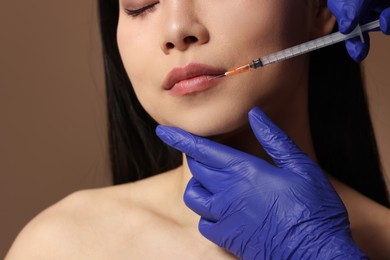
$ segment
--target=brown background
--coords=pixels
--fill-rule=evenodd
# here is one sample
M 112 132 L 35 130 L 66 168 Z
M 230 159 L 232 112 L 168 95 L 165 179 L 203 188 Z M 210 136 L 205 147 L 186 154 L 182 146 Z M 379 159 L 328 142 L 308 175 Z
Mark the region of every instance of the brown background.
M 105 101 L 99 39 L 96 23 L 96 4 L 94 0 L 70 0 L 66 1 L 41 0 L 37 1 L 1 1 L 0 6 L 0 181 L 0 258 L 2 258 L 18 232 L 32 217 L 45 208 L 75 190 L 105 185 L 109 183 L 106 143 Z M 371 53 L 365 64 L 373 117 L 379 142 L 380 149 L 387 173 L 390 173 L 390 85 L 390 54 L 389 50 L 390 38 L 374 34 Z

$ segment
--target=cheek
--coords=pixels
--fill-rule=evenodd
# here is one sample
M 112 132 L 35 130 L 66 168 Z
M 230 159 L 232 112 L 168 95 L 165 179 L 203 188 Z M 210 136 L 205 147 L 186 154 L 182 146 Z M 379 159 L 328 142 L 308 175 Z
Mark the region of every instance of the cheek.
M 223 16 L 214 17 L 210 18 L 214 29 L 213 34 L 219 37 L 220 48 L 217 52 L 222 52 L 221 56 L 229 52 L 229 59 L 234 62 L 233 66 L 239 65 L 251 60 L 295 45 L 304 42 L 310 38 L 309 24 L 310 24 L 310 9 L 305 0 L 266 0 L 262 1 L 254 0 L 242 0 L 233 8 L 225 8 Z
M 152 20 L 150 23 L 142 23 L 142 27 L 137 21 L 132 21 L 131 18 L 125 15 L 121 15 L 119 19 L 117 31 L 117 39 L 120 55 L 124 66 L 129 77 L 134 85 L 143 85 L 145 80 L 149 78 L 144 76 L 150 71 L 155 71 L 156 69 L 152 67 L 157 65 L 153 61 L 156 54 L 156 41 L 154 34 L 150 33 L 145 33 L 150 31 L 150 29 L 154 27 Z
M 156 46 L 156 40 L 153 35 L 145 33 L 146 29 L 145 26 L 149 27 L 153 27 L 152 24 L 143 24 L 143 26 L 137 26 L 136 22 L 130 21 L 124 14 L 119 20 L 117 32 L 117 38 L 118 46 L 121 58 L 128 77 L 131 79 L 132 86 L 138 99 L 144 108 L 147 110 L 154 104 L 153 100 L 156 100 L 156 89 L 158 89 L 159 83 L 155 79 L 160 77 L 155 76 L 163 73 L 159 63 L 152 61 L 157 57 L 159 49 Z M 155 77 L 148 76 L 148 73 L 149 73 Z

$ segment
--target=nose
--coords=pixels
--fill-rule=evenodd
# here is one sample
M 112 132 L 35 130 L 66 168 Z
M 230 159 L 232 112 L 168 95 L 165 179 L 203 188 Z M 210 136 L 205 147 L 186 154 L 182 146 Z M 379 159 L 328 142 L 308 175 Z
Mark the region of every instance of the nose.
M 172 50 L 184 51 L 192 46 L 197 45 L 201 45 L 209 41 L 209 33 L 205 25 L 200 22 L 196 15 L 193 6 L 187 6 L 189 1 L 183 1 L 181 0 L 175 3 L 179 3 L 171 6 L 169 11 L 164 18 L 164 22 L 162 24 L 162 37 L 161 48 L 165 54 L 169 54 Z

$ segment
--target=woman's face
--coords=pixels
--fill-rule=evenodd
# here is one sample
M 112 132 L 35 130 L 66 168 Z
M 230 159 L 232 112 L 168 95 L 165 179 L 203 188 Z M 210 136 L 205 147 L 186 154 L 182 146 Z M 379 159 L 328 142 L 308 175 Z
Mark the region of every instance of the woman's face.
M 247 121 L 247 113 L 253 106 L 259 106 L 268 113 L 279 118 L 291 113 L 306 102 L 308 59 L 303 57 L 265 67 L 253 72 L 209 81 L 210 77 L 254 59 L 308 40 L 313 36 L 312 25 L 316 12 L 313 1 L 298 0 L 170 0 L 120 0 L 120 12 L 117 36 L 120 53 L 126 70 L 139 100 L 147 112 L 160 124 L 180 127 L 195 134 L 207 136 L 231 132 L 245 125 Z

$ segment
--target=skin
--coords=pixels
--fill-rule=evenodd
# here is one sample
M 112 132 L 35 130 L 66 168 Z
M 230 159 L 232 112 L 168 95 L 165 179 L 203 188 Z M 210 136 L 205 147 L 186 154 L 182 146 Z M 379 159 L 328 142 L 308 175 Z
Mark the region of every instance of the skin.
M 261 103 L 263 109 L 280 114 L 291 110 L 297 110 L 297 104 L 305 104 L 306 86 L 301 82 L 306 80 L 307 57 L 297 59 L 293 70 L 286 68 L 291 68 L 287 62 L 263 69 L 263 73 L 252 73 L 229 79 L 209 91 L 179 98 L 168 95 L 162 88 L 163 79 L 174 67 L 182 67 L 190 63 L 199 63 L 227 69 L 258 56 L 276 51 L 310 38 L 311 34 L 308 28 L 302 29 L 300 25 L 311 23 L 305 1 L 290 2 L 277 0 L 273 3 L 252 0 L 236 2 L 227 4 L 221 1 L 206 3 L 199 1 L 164 1 L 142 17 L 130 17 L 122 12 L 119 19 L 118 36 L 118 43 L 123 61 L 138 98 L 147 112 L 161 124 L 178 126 L 193 133 L 205 136 L 232 132 L 245 125 L 249 109 Z M 121 1 L 122 7 L 135 9 L 143 5 L 131 5 L 132 1 Z M 197 42 L 189 44 L 184 43 L 183 38 L 190 35 L 196 36 Z M 304 15 L 292 17 L 290 10 Z M 275 12 L 260 12 L 257 10 L 269 10 L 274 8 Z M 144 77 L 147 70 L 149 77 Z M 148 4 L 154 1 L 143 1 Z M 286 35 L 281 40 L 280 35 Z M 275 82 L 275 78 L 281 79 Z
M 148 113 L 161 124 L 180 127 L 195 134 L 207 136 L 244 151 L 266 158 L 247 124 L 247 113 L 253 106 L 259 106 L 308 154 L 315 160 L 315 153 L 311 142 L 307 108 L 308 68 L 308 57 L 301 57 L 264 68 L 261 72 L 249 73 L 223 80 L 215 87 L 199 93 L 178 97 L 172 96 L 161 87 L 165 77 L 174 67 L 181 67 L 193 62 L 229 69 L 243 62 L 308 40 L 329 33 L 335 22 L 327 9 L 321 8 L 309 1 L 274 0 L 210 1 L 187 1 L 179 0 L 161 1 L 142 15 L 135 17 L 128 16 L 124 9 L 137 9 L 154 3 L 153 0 L 122 0 L 118 30 L 118 44 L 123 61 L 138 98 Z M 191 174 L 185 161 L 182 166 L 169 172 L 134 183 L 100 189 L 76 192 L 43 212 L 28 224 L 17 238 L 8 255 L 7 259 L 169 259 L 235 259 L 232 255 L 202 237 L 197 228 L 199 217 L 185 206 L 182 197 Z M 387 246 L 390 242 L 390 219 L 388 210 L 360 195 L 342 184 L 332 180 L 348 209 L 354 238 L 370 256 L 379 258 L 390 254 Z

